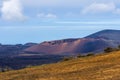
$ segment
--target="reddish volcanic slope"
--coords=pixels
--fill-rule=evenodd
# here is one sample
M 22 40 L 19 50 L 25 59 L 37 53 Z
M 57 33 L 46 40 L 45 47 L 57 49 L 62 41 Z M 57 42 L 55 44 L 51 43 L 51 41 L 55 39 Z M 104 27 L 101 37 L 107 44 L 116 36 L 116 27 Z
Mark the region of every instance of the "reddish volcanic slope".
M 96 53 L 101 52 L 105 49 L 103 48 L 110 47 L 118 47 L 116 46 L 120 45 L 120 30 L 103 30 L 88 36 L 84 38 L 72 39 L 67 39 L 59 40 L 44 42 L 40 44 L 33 46 L 24 50 L 27 52 L 37 53 L 52 54 L 66 54 L 70 55 L 72 54 L 85 53 L 94 52 Z
M 59 40 L 44 42 L 39 44 L 26 49 L 25 48 L 25 52 L 39 53 L 50 54 L 58 54 L 56 55 L 60 54 L 64 54 L 68 55 L 81 53 L 96 52 L 102 51 L 105 47 L 109 46 L 109 42 L 108 41 L 104 39 L 99 39 L 87 38 L 83 38 L 81 39 L 69 39 Z

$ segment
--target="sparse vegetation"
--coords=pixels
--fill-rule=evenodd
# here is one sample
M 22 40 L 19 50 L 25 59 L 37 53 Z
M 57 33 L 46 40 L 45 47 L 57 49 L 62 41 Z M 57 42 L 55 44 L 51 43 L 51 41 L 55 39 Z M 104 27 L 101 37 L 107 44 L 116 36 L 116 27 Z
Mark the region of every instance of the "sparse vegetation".
M 54 64 L 52 64 L 29 68 L 26 68 L 22 70 L 11 71 L 2 73 L 0 73 L 0 79 L 3 80 L 120 80 L 120 74 L 119 76 L 120 70 L 120 51 L 116 51 L 114 52 L 109 53 L 111 54 L 106 54 L 96 55 L 89 57 L 73 59 L 71 59 L 68 61 L 61 62 Z
M 74 59 L 74 57 L 65 57 L 61 60 L 64 61 L 66 61 Z
M 92 53 L 89 53 L 86 55 L 79 54 L 75 57 L 71 56 L 69 57 L 65 57 L 61 60 L 63 61 L 67 61 L 78 58 L 86 57 L 90 56 L 94 56 L 96 54 Z
M 115 48 L 109 47 L 105 48 L 104 51 L 106 53 L 112 52 L 115 51 L 120 51 L 120 45 L 117 45 L 119 46 Z
M 104 49 L 104 52 L 107 53 L 112 52 L 114 49 L 110 47 L 108 47 Z

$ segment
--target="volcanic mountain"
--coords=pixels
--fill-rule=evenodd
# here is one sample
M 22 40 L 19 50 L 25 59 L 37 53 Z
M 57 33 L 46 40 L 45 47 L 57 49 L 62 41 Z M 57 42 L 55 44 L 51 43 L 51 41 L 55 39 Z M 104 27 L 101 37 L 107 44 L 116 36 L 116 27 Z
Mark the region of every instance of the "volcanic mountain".
M 107 47 L 115 47 L 119 45 L 120 43 L 120 30 L 104 30 L 99 32 L 98 32 L 83 38 L 71 39 L 56 40 L 52 41 L 48 41 L 41 43 L 37 45 L 35 45 L 24 50 L 26 53 L 30 53 L 45 54 L 51 54 L 62 55 L 60 54 L 65 55 L 74 55 L 80 53 L 87 53 L 92 52 L 96 53 L 101 52 Z

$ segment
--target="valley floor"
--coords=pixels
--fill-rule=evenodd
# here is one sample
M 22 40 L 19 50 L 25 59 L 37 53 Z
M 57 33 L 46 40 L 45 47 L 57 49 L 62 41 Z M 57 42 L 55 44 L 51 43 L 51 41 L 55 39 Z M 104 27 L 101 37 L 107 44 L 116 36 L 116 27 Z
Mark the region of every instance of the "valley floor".
M 55 64 L 51 64 L 39 66 L 28 68 L 20 70 L 11 71 L 2 73 L 0 73 L 0 80 L 120 80 L 120 51 L 116 51 L 116 52 L 102 54 L 94 56 L 84 57 L 76 59 L 74 59 L 67 61 L 60 62 Z

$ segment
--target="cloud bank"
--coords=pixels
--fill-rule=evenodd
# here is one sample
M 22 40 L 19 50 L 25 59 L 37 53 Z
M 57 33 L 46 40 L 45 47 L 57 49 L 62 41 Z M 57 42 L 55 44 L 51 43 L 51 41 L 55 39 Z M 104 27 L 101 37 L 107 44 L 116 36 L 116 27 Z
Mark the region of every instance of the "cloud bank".
M 116 7 L 118 6 L 114 5 L 116 4 L 112 2 L 108 3 L 95 3 L 97 2 L 93 3 L 86 7 L 81 11 L 81 13 L 86 14 L 98 14 L 107 13 L 120 14 L 120 9 Z
M 106 3 L 108 4 L 102 3 L 94 3 L 90 5 L 83 9 L 82 13 L 84 14 L 89 13 L 98 13 L 109 12 L 114 11 L 116 7 L 115 6 L 113 3 Z
M 120 15 L 120 0 L 3 0 L 2 5 L 1 9 L 0 14 L 2 18 L 2 19 L 11 21 L 12 20 L 23 20 L 27 17 L 23 15 L 25 14 L 29 17 L 28 21 L 31 20 L 31 22 L 34 18 L 36 20 L 47 19 L 56 19 L 54 18 L 61 19 L 81 19 L 86 18 L 84 19 L 93 18 L 97 18 L 106 17 L 104 18 L 112 17 L 119 18 L 115 16 L 117 16 Z M 24 7 L 24 13 L 23 12 L 23 5 Z M 2 0 L 0 0 L 0 4 L 1 2 Z M 38 13 L 41 12 L 43 13 Z M 93 14 L 95 15 L 90 15 Z M 37 14 L 37 18 L 36 16 Z M 53 14 L 54 13 L 56 14 Z M 86 15 L 83 15 L 84 14 Z
M 24 20 L 25 18 L 25 16 L 23 14 L 23 10 L 21 5 L 20 0 L 4 0 L 2 6 L 1 11 L 1 15 L 2 19 L 11 21 L 12 20 Z

